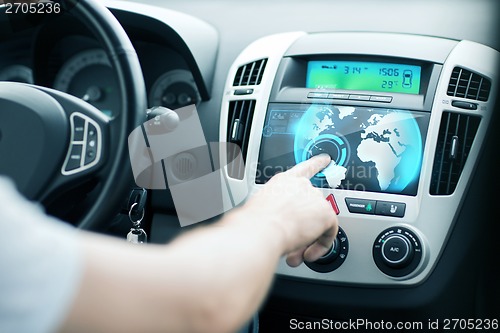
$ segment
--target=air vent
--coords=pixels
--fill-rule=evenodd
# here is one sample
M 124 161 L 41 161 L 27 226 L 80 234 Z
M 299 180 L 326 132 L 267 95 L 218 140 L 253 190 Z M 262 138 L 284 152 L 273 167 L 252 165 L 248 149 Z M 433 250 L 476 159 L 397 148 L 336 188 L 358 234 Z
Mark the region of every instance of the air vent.
M 235 144 L 240 147 L 242 153 L 243 161 L 246 161 L 250 133 L 256 100 L 239 100 L 237 101 L 231 101 L 229 105 L 227 137 L 227 141 Z M 243 179 L 244 173 L 244 166 L 240 165 L 235 165 L 232 169 L 228 171 L 230 177 L 238 179 Z M 228 149 L 228 161 L 232 161 L 238 152 L 238 151 Z
M 487 101 L 488 99 L 491 87 L 491 81 L 480 75 L 459 67 L 455 67 L 452 72 L 447 93 L 450 96 L 465 98 L 482 101 Z
M 243 86 L 258 85 L 261 83 L 264 71 L 267 63 L 267 59 L 263 59 L 244 65 L 238 68 L 235 78 L 233 82 L 233 86 Z
M 432 175 L 430 193 L 433 195 L 449 195 L 454 192 L 464 167 L 480 123 L 480 117 L 449 112 L 444 112 L 441 122 Z

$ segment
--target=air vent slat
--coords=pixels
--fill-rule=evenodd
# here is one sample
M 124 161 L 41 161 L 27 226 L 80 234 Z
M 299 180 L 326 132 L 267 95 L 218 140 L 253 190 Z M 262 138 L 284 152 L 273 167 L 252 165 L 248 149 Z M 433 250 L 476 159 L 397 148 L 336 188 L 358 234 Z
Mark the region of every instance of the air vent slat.
M 431 182 L 430 193 L 433 195 L 449 195 L 454 192 L 458 183 L 464 168 L 480 123 L 480 117 L 471 115 L 460 114 L 451 112 L 444 112 L 441 121 L 435 155 Z
M 486 101 L 488 100 L 491 88 L 491 82 L 486 78 L 480 75 L 459 67 L 455 67 L 452 72 L 447 91 L 447 95 L 450 96 L 482 101 Z
M 254 82 L 256 81 L 253 81 L 254 73 L 256 62 L 253 62 L 251 65 L 251 67 L 248 73 L 248 77 L 246 83 L 246 85 L 251 85 L 252 82 Z
M 227 142 L 233 143 L 240 148 L 235 150 L 228 149 L 228 155 L 227 157 L 228 161 L 233 161 L 238 152 L 241 151 L 244 163 L 246 159 L 248 151 L 248 147 L 252 124 L 256 101 L 254 100 L 240 100 L 236 101 L 231 101 L 229 107 L 227 134 Z M 232 164 L 232 168 L 228 168 L 228 173 L 231 178 L 242 179 L 244 178 L 244 165 L 236 164 Z
M 470 144 L 468 144 L 468 141 L 472 141 L 473 139 L 471 140 L 469 130 L 470 130 L 469 126 L 470 122 L 470 118 L 468 117 L 467 116 L 466 120 L 464 132 L 465 142 L 462 146 L 461 157 L 459 166 L 461 171 L 463 169 L 467 155 L 468 155 L 468 151 L 470 151 Z
M 262 79 L 267 62 L 267 59 L 262 59 L 257 61 L 240 66 L 238 69 L 233 82 L 233 86 L 244 86 L 259 85 L 262 81 Z

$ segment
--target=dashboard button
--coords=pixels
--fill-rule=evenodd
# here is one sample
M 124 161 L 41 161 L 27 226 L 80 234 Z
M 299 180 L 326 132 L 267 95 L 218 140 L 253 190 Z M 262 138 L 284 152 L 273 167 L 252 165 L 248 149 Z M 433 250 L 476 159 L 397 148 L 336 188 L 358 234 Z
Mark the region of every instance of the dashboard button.
M 389 96 L 371 96 L 370 99 L 370 101 L 386 103 L 388 103 L 392 102 L 393 97 Z
M 452 106 L 457 107 L 462 109 L 471 110 L 477 110 L 478 105 L 474 103 L 467 102 L 461 101 L 452 101 Z
M 352 94 L 350 95 L 349 96 L 349 100 L 365 101 L 369 101 L 371 97 L 370 95 L 362 95 L 356 94 Z
M 332 208 L 336 214 L 337 215 L 339 215 L 340 211 L 338 207 L 337 203 L 333 194 L 330 194 L 326 199 L 330 204 L 332 207 Z
M 349 94 L 330 93 L 328 96 L 328 99 L 335 99 L 348 100 L 349 98 Z
M 375 213 L 377 215 L 387 216 L 398 217 L 402 218 L 405 214 L 406 204 L 404 203 L 392 202 L 378 201 L 376 206 Z
M 311 92 L 308 94 L 308 98 L 328 98 L 328 93 L 318 92 Z
M 353 213 L 368 214 L 375 214 L 375 210 L 377 202 L 374 200 L 359 199 L 353 198 L 346 198 L 345 200 L 348 208 L 349 212 Z
M 254 91 L 254 89 L 238 89 L 234 91 L 234 95 L 240 96 L 245 95 L 249 95 L 253 93 Z

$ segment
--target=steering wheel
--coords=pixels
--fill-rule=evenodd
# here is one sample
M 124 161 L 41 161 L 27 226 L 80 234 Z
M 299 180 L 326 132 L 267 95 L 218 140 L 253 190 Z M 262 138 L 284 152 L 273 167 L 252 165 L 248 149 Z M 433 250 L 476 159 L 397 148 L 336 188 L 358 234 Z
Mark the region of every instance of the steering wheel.
M 82 22 L 94 35 L 107 54 L 116 75 L 120 90 L 121 106 L 119 114 L 111 119 L 94 107 L 80 99 L 61 92 L 40 86 L 9 82 L 0 82 L 0 173 L 14 180 L 20 192 L 28 198 L 46 205 L 70 191 L 88 191 L 89 183 L 98 184 L 93 193 L 91 204 L 87 205 L 75 223 L 79 228 L 96 230 L 117 213 L 117 209 L 126 197 L 132 179 L 127 144 L 128 134 L 145 120 L 146 100 L 145 84 L 137 55 L 127 35 L 115 17 L 98 0 L 61 0 L 61 6 Z

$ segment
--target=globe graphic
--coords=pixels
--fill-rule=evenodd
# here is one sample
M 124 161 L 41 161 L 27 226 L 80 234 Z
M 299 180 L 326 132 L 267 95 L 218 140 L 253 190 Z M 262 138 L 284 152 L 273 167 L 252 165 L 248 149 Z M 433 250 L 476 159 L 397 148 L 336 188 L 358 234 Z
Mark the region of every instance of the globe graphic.
M 416 120 L 418 115 L 406 110 L 343 106 L 321 105 L 312 105 L 306 111 L 298 124 L 294 140 L 294 154 L 295 162 L 299 163 L 321 153 L 327 153 L 332 159 L 330 165 L 315 176 L 316 180 L 326 180 L 330 188 L 336 188 L 350 180 L 352 187 L 361 184 L 363 190 L 400 193 L 412 182 L 418 179 L 421 166 L 423 151 L 422 133 Z

